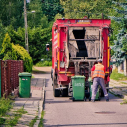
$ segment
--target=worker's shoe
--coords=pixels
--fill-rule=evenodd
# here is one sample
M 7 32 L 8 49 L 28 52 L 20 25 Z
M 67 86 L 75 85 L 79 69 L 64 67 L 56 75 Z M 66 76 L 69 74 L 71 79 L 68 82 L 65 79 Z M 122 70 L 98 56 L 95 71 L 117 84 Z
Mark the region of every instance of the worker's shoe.
M 109 102 L 109 99 L 106 99 L 106 102 Z
M 95 102 L 95 100 L 91 100 L 91 102 Z

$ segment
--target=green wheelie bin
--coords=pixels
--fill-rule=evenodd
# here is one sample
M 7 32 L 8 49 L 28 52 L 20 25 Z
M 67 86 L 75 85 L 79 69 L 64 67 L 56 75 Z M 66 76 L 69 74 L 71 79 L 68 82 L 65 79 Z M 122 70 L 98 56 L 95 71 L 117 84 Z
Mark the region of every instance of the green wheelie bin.
M 72 81 L 73 95 L 73 101 L 78 100 L 85 100 L 85 76 L 75 76 L 71 77 Z
M 30 90 L 31 80 L 31 78 L 32 74 L 27 72 L 23 72 L 18 74 L 19 78 L 19 97 L 24 98 L 29 98 L 31 94 L 30 93 L 31 88 Z
M 91 101 L 92 96 L 92 92 L 93 82 L 91 78 L 89 78 L 88 82 L 89 80 L 89 84 L 90 94 L 89 101 Z M 96 100 L 100 101 L 100 99 L 99 88 L 98 88 L 95 99 Z

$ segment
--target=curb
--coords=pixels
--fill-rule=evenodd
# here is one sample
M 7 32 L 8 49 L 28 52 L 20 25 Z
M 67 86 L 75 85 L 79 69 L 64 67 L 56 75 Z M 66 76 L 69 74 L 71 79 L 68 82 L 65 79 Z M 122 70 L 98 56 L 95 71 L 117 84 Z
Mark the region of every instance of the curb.
M 115 95 L 116 96 L 120 97 L 118 98 L 126 99 L 127 101 L 127 95 L 119 94 L 118 95 L 115 91 L 111 90 L 110 89 L 110 93 Z
M 39 108 L 38 111 L 38 119 L 35 123 L 33 127 L 38 127 L 38 126 L 40 122 L 41 116 L 41 114 L 43 110 L 44 101 L 45 91 L 46 82 L 46 78 L 43 78 L 43 82 L 44 86 L 43 84 L 42 96 L 42 100 L 39 101 L 38 108 Z

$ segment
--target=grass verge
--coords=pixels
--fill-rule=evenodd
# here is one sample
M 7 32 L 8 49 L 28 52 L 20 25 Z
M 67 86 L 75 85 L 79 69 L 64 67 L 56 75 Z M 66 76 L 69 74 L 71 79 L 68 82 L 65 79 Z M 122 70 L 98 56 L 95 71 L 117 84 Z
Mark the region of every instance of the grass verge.
M 114 70 L 113 71 L 110 77 L 110 78 L 117 81 L 122 81 L 127 80 L 127 77 L 123 74 L 118 73 L 118 70 L 116 69 Z
M 44 127 L 43 122 L 43 120 L 45 112 L 43 111 L 42 110 L 41 115 L 40 122 L 38 126 L 39 127 Z
M 29 124 L 29 127 L 33 127 L 37 120 L 38 120 L 38 116 L 37 116 L 32 120 L 31 121 Z
M 126 104 L 127 104 L 127 100 L 125 99 L 122 100 L 124 101 L 120 103 L 121 105 Z
M 9 98 L 6 98 L 4 97 L 0 99 L 0 126 L 4 125 L 7 126 L 11 127 L 16 125 L 18 122 L 19 118 L 21 118 L 22 114 L 28 113 L 24 110 L 24 108 L 23 107 L 15 111 L 11 111 L 12 107 L 13 109 L 13 104 L 14 100 L 13 102 L 10 98 L 9 100 L 10 96 L 9 95 Z
M 52 66 L 52 61 L 42 61 L 44 62 L 40 61 L 35 65 L 38 67 L 39 67 Z
M 18 122 L 19 118 L 21 118 L 23 116 L 21 115 L 27 113 L 27 111 L 25 111 L 23 107 L 21 108 L 16 111 L 14 111 L 14 115 L 12 112 L 12 116 L 5 121 L 5 124 L 11 126 L 15 126 Z
M 10 110 L 13 106 L 12 105 L 13 101 L 8 98 L 3 97 L 3 98 L 0 99 L 0 118 L 3 116 L 5 116 L 6 112 Z

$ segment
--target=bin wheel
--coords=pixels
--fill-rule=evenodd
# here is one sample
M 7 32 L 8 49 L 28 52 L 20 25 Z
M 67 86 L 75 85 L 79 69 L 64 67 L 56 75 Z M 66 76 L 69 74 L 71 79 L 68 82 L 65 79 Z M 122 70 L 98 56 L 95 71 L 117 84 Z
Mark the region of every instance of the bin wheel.
M 99 102 L 101 100 L 99 96 L 98 99 Z
M 75 100 L 74 96 L 72 99 L 73 103 Z
M 84 101 L 86 101 L 86 97 L 85 96 Z
M 89 97 L 89 101 L 91 101 L 91 97 Z

